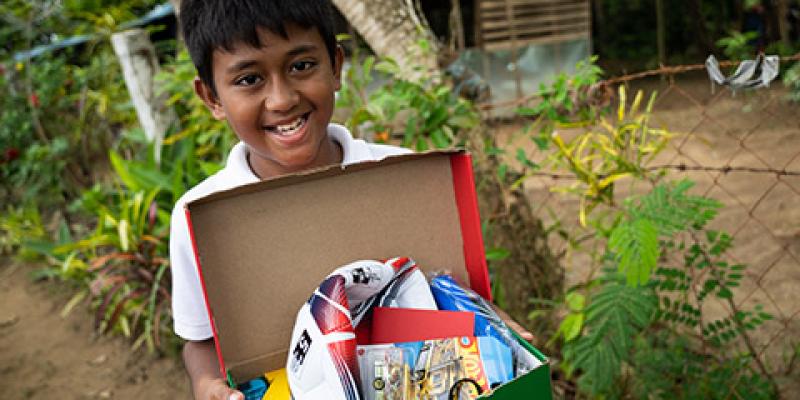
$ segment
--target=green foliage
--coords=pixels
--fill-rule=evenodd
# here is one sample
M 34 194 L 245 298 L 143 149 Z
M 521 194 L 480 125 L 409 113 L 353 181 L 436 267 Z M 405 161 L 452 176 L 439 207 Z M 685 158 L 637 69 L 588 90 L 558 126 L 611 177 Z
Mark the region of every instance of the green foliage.
M 788 96 L 789 100 L 796 103 L 800 103 L 800 62 L 797 62 L 785 72 L 783 80 L 784 85 L 788 88 L 790 92 Z
M 759 36 L 757 32 L 748 32 L 730 31 L 729 36 L 718 40 L 716 44 L 722 48 L 725 55 L 731 60 L 739 61 L 754 57 L 754 49 L 750 42 Z
M 391 59 L 378 61 L 372 56 L 366 56 L 364 60 L 346 71 L 343 86 L 339 93 L 337 108 L 346 109 L 348 114 L 344 124 L 357 136 L 366 136 L 378 142 L 387 142 L 396 135 L 402 135 L 402 145 L 422 151 L 432 148 L 445 148 L 463 144 L 463 133 L 477 125 L 479 121 L 479 116 L 474 106 L 468 101 L 457 96 L 448 85 L 431 80 L 411 81 L 401 78 L 400 66 Z M 368 86 L 373 83 L 374 72 L 380 73 L 379 77 L 387 81 L 376 89 L 368 93 Z M 357 53 L 353 59 L 359 59 Z
M 144 345 L 151 351 L 172 351 L 175 339 L 171 332 L 168 249 L 167 242 L 172 207 L 184 192 L 221 168 L 233 137 L 225 125 L 215 120 L 191 91 L 189 83 L 194 76 L 193 67 L 184 51 L 175 61 L 168 65 L 158 79 L 181 119 L 181 126 L 165 139 L 160 162 L 156 162 L 154 145 L 146 141 L 138 128 L 128 131 L 107 155 L 115 179 L 112 186 L 98 185 L 84 192 L 75 209 L 94 222 L 94 230 L 79 238 L 52 248 L 51 253 L 56 256 L 68 255 L 76 264 L 70 271 L 80 270 L 80 274 L 58 270 L 55 275 L 63 279 L 85 281 L 86 292 L 96 311 L 96 328 L 101 332 L 116 332 L 132 339 L 134 348 Z
M 610 275 L 597 294 L 593 295 L 585 313 L 584 335 L 573 341 L 567 341 L 563 350 L 564 357 L 570 369 L 584 371 L 578 379 L 578 384 L 591 395 L 595 396 L 610 390 L 618 375 L 624 361 L 627 360 L 636 339 L 650 324 L 658 303 L 653 288 L 644 286 L 635 287 L 623 284 L 618 276 Z
M 720 202 L 705 197 L 689 195 L 688 191 L 694 186 L 694 182 L 685 179 L 672 184 L 659 184 L 647 195 L 637 199 L 629 199 L 626 203 L 626 208 L 634 219 L 649 219 L 658 227 L 660 235 L 669 236 L 677 232 L 691 228 L 698 229 L 717 216 L 718 210 L 723 206 Z
M 736 349 L 739 343 L 751 343 L 748 334 L 773 317 L 758 304 L 751 310 L 735 303 L 733 288 L 738 287 L 747 266 L 740 264 L 730 264 L 723 258 L 733 245 L 732 237 L 724 232 L 704 229 L 722 205 L 713 200 L 688 194 L 692 181 L 684 180 L 670 184 L 659 184 L 648 194 L 627 199 L 615 226 L 611 230 L 604 261 L 624 274 L 608 272 L 588 285 L 585 312 L 568 305 L 571 311 L 562 323 L 560 330 L 564 339 L 565 372 L 578 374 L 578 388 L 590 395 L 619 398 L 634 394 L 661 397 L 697 398 L 726 398 L 726 393 L 735 393 L 746 398 L 768 398 L 775 391 L 770 377 L 752 353 L 741 354 Z M 703 313 L 703 305 L 710 295 L 728 304 L 731 313 L 711 319 Z M 581 335 L 567 334 L 574 327 L 577 314 L 585 316 Z M 670 252 L 682 258 L 683 264 L 669 265 L 663 255 Z M 728 385 L 722 390 L 717 386 L 724 382 Z
M 636 374 L 632 375 L 631 392 L 635 398 L 723 399 L 735 398 L 758 399 L 767 399 L 774 398 L 769 382 L 753 368 L 748 357 L 735 355 L 721 362 L 711 361 L 707 356 L 696 351 L 694 346 L 687 336 L 673 335 L 663 331 L 655 334 L 637 338 L 631 365 Z
M 577 63 L 574 74 L 569 75 L 563 72 L 558 74 L 549 86 L 541 82 L 538 93 L 541 102 L 534 107 L 522 107 L 516 110 L 518 115 L 526 117 L 543 117 L 545 121 L 554 122 L 559 125 L 567 125 L 578 122 L 595 120 L 598 116 L 598 109 L 591 101 L 594 94 L 594 86 L 601 78 L 603 70 L 596 64 L 598 57 L 594 56 Z M 550 128 L 545 125 L 543 129 Z
M 7 255 L 14 254 L 19 258 L 23 260 L 30 261 L 35 260 L 38 254 L 26 246 L 31 242 L 42 240 L 47 237 L 47 232 L 42 222 L 40 212 L 34 207 L 29 205 L 18 207 L 7 206 L 7 207 L 0 216 L 0 255 Z
M 666 184 L 657 185 L 650 193 L 640 198 L 627 199 L 625 206 L 626 215 L 612 231 L 608 245 L 620 271 L 626 274 L 629 285 L 646 284 L 656 266 L 660 253 L 660 245 L 659 238 L 667 239 L 678 232 L 693 228 L 700 228 L 716 216 L 717 210 L 722 206 L 719 202 L 699 196 L 688 195 L 687 191 L 695 185 L 692 181 L 682 180 L 672 185 Z
M 61 205 L 78 196 L 80 190 L 88 185 L 96 169 L 97 160 L 107 151 L 111 138 L 117 135 L 120 127 L 132 125 L 136 122 L 117 62 L 108 45 L 100 47 L 93 57 L 84 65 L 71 64 L 67 56 L 42 56 L 34 62 L 20 62 L 0 75 L 0 88 L 6 95 L 0 99 L 0 150 L 6 154 L 19 154 L 15 157 L 4 156 L 0 161 L 0 180 L 4 189 L 0 196 L 11 202 L 37 202 L 44 206 Z
M 200 172 L 206 176 L 211 175 L 226 158 L 229 151 L 238 140 L 225 122 L 214 119 L 199 97 L 195 95 L 191 83 L 197 74 L 187 50 L 183 49 L 175 58 L 162 67 L 162 72 L 156 77 L 161 93 L 168 95 L 167 104 L 175 109 L 180 119 L 180 128 L 164 139 L 165 146 L 182 143 L 178 146 L 193 146 L 194 160 L 187 160 L 186 167 L 188 172 Z M 188 170 L 196 163 L 199 170 Z M 168 155 L 164 158 L 169 160 Z
M 625 178 L 645 178 L 648 174 L 645 164 L 649 162 L 663 150 L 673 135 L 668 130 L 650 127 L 649 120 L 656 95 L 652 95 L 644 111 L 639 111 L 644 94 L 639 91 L 629 109 L 626 103 L 626 90 L 621 86 L 619 90 L 619 104 L 616 117 L 612 120 L 603 117 L 593 121 L 586 121 L 586 128 L 570 138 L 564 137 L 555 130 L 549 137 L 556 148 L 554 153 L 549 157 L 550 165 L 554 168 L 564 168 L 572 172 L 577 179 L 572 185 L 551 189 L 557 191 L 578 194 L 581 199 L 580 219 L 582 226 L 587 224 L 586 216 L 599 204 L 613 204 L 615 182 Z
M 612 232 L 609 242 L 609 249 L 613 252 L 619 271 L 626 274 L 628 284 L 634 286 L 640 284 L 646 284 L 649 280 L 652 271 L 656 265 L 659 252 L 657 227 L 647 218 L 621 222 Z
M 169 333 L 169 280 L 166 274 L 169 265 L 166 256 L 170 213 L 159 209 L 156 198 L 161 190 L 157 187 L 148 191 L 125 190 L 121 188 L 103 202 L 98 202 L 98 193 L 86 193 L 82 206 L 94 212 L 98 223 L 94 232 L 82 240 L 56 248 L 56 252 L 76 252 L 87 261 L 87 272 L 91 277 L 88 288 L 96 307 L 96 328 L 102 332 L 115 330 L 127 337 L 135 337 L 134 347 L 145 343 L 151 351 L 160 347 L 161 333 Z
M 566 312 L 550 342 L 561 339 L 564 373 L 576 380 L 578 391 L 591 397 L 610 398 L 644 397 L 725 398 L 726 393 L 756 398 L 769 397 L 774 391 L 773 379 L 754 354 L 742 353 L 735 348 L 750 341 L 748 334 L 773 317 L 758 305 L 753 308 L 735 303 L 733 288 L 739 285 L 746 267 L 740 264 L 729 264 L 724 257 L 733 244 L 729 234 L 705 229 L 723 205 L 715 200 L 690 194 L 692 181 L 662 182 L 664 174 L 648 165 L 674 135 L 666 129 L 653 129 L 648 121 L 656 100 L 653 95 L 641 113 L 643 94 L 639 92 L 629 106 L 624 88 L 619 88 L 619 103 L 614 118 L 605 117 L 603 111 L 576 113 L 565 104 L 565 96 L 553 97 L 538 109 L 522 109 L 521 114 L 537 118 L 528 131 L 539 129 L 537 148 L 551 151 L 542 166 L 571 171 L 576 179 L 572 185 L 554 190 L 577 196 L 581 199 L 579 217 L 583 237 L 592 237 L 606 245 L 588 255 L 606 268 L 603 274 L 569 289 L 563 305 L 553 308 Z M 619 205 L 614 192 L 614 183 L 626 178 L 632 185 L 646 183 L 652 188 L 644 194 L 629 197 Z M 704 313 L 703 304 L 711 296 L 728 304 L 731 312 L 711 318 Z M 723 391 L 718 387 L 733 371 L 737 371 L 735 377 Z M 581 242 L 572 240 L 570 231 L 561 233 L 579 251 Z M 570 93 L 556 86 L 552 93 Z M 683 260 L 683 264 L 671 265 L 669 260 Z M 539 145 L 544 140 L 555 146 Z
M 657 42 L 658 14 L 655 1 L 629 0 L 607 0 L 593 4 L 592 14 L 595 26 L 592 43 L 594 52 L 600 55 L 601 59 L 615 61 L 625 61 L 625 68 L 629 71 L 657 68 L 659 64 Z M 713 51 L 713 43 L 705 43 L 724 36 L 732 28 L 739 25 L 742 11 L 742 2 L 730 0 L 675 2 L 662 1 L 663 8 L 665 43 L 668 65 L 694 63 L 707 57 L 709 51 Z M 615 75 L 622 71 L 614 71 Z

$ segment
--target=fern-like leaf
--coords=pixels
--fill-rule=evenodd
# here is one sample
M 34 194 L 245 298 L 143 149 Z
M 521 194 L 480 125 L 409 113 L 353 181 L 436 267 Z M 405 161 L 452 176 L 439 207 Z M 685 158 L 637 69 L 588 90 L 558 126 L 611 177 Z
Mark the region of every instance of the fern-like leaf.
M 616 279 L 605 283 L 599 293 L 594 296 L 586 309 L 585 334 L 573 342 L 566 344 L 564 350 L 564 356 L 574 367 L 582 372 L 578 382 L 581 388 L 595 395 L 601 393 L 607 392 L 620 372 L 622 363 L 629 359 L 635 336 L 649 325 L 656 309 L 658 300 L 650 287 L 640 286 L 634 287 L 626 285 Z
M 626 275 L 628 284 L 633 286 L 647 283 L 651 274 L 657 263 L 659 255 L 658 228 L 647 218 L 638 218 L 631 221 L 623 221 L 613 230 L 609 242 L 609 248 L 613 252 L 619 271 Z
M 686 193 L 694 186 L 694 182 L 685 179 L 672 184 L 662 184 L 657 186 L 647 195 L 641 198 L 638 205 L 629 208 L 630 213 L 636 218 L 643 218 L 653 221 L 654 225 L 658 227 L 660 235 L 669 236 L 676 232 L 686 230 L 690 228 L 700 228 L 715 217 L 722 204 L 715 200 L 700 196 L 691 196 Z

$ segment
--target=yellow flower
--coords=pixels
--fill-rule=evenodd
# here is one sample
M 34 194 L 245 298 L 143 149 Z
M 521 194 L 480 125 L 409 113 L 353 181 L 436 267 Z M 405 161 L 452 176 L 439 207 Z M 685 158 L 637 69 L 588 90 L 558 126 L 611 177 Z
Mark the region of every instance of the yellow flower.
M 24 69 L 24 64 L 21 62 L 17 62 L 15 66 L 17 71 L 21 71 L 20 72 Z

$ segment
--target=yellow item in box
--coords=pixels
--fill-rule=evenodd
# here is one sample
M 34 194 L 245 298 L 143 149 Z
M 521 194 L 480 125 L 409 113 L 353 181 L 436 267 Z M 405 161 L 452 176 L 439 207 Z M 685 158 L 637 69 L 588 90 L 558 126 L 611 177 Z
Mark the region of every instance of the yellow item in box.
M 265 373 L 265 377 L 269 383 L 268 388 L 262 400 L 291 400 L 291 397 L 285 368 Z

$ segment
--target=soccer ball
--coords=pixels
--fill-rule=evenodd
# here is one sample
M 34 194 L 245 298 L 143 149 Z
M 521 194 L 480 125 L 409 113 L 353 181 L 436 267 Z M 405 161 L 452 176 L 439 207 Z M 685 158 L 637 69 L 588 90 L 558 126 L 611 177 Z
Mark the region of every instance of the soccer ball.
M 356 358 L 356 346 L 355 327 L 368 316 L 375 306 L 436 309 L 436 305 L 425 278 L 410 258 L 394 258 L 384 262 L 374 261 L 358 261 L 339 268 L 326 278 L 298 313 L 292 336 L 287 362 L 287 376 L 293 397 L 298 400 L 337 399 L 355 400 L 360 398 L 357 381 L 359 374 Z

